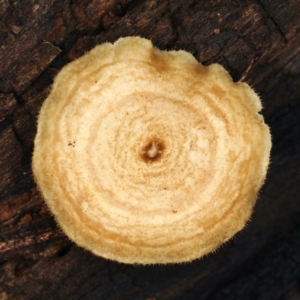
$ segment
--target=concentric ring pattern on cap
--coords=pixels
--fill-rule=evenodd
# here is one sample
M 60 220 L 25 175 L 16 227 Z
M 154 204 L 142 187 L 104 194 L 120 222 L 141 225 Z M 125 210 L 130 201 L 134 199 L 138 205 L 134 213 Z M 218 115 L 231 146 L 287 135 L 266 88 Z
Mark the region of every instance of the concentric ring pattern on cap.
M 260 99 L 246 83 L 234 83 L 222 66 L 216 64 L 206 67 L 198 63 L 192 55 L 184 51 L 161 51 L 153 47 L 150 41 L 137 37 L 120 38 L 115 44 L 108 43 L 98 46 L 82 57 L 64 67 L 55 79 L 50 95 L 43 104 L 39 117 L 33 157 L 33 172 L 40 191 L 62 229 L 74 242 L 100 256 L 126 263 L 152 264 L 185 262 L 198 258 L 212 251 L 244 227 L 252 212 L 258 192 L 264 181 L 269 161 L 271 140 L 268 126 L 264 124 L 263 117 L 258 113 L 261 109 Z

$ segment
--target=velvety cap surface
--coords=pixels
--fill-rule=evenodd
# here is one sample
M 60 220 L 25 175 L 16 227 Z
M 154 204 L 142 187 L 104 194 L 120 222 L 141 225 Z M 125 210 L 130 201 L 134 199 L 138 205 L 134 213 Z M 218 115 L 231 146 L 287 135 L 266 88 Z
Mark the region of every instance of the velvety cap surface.
M 269 130 L 260 114 L 261 102 L 253 90 L 245 83 L 234 83 L 222 66 L 216 64 L 206 67 L 198 63 L 192 55 L 183 51 L 161 51 L 153 47 L 150 41 L 136 37 L 121 38 L 114 44 L 108 43 L 98 46 L 82 57 L 64 67 L 55 79 L 50 95 L 43 104 L 39 117 L 33 157 L 33 170 L 36 181 L 44 198 L 62 229 L 74 242 L 100 256 L 121 262 L 147 264 L 185 262 L 198 258 L 212 251 L 242 229 L 250 216 L 259 190 L 264 181 L 269 161 L 271 142 Z

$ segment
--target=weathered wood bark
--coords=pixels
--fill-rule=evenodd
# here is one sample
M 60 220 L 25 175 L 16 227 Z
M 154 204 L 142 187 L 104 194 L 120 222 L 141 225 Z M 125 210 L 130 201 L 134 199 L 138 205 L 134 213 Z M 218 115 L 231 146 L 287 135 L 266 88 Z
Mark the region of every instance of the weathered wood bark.
M 300 117 L 300 0 L 255 0 L 237 1 L 233 0 L 213 1 L 176 0 L 172 1 L 156 0 L 50 0 L 0 0 L 0 299 L 222 299 L 299 299 L 300 295 Z M 264 105 L 263 113 L 271 129 L 273 136 L 272 162 L 266 182 L 260 194 L 253 217 L 247 228 L 215 253 L 189 264 L 165 266 L 136 266 L 124 265 L 98 258 L 72 244 L 60 231 L 38 192 L 31 173 L 31 156 L 38 112 L 49 91 L 54 75 L 66 64 L 103 41 L 116 41 L 120 36 L 138 35 L 151 39 L 156 46 L 162 49 L 184 49 L 191 52 L 200 61 L 205 64 L 220 62 L 232 75 L 235 80 L 245 79 L 261 95 Z

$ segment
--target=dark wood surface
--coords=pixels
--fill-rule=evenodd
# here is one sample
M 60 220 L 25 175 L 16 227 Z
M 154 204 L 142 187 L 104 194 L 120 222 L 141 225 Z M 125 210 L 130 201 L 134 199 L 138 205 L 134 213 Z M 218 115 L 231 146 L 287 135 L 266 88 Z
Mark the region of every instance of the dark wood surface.
M 0 299 L 85 299 L 203 299 L 207 300 L 224 299 L 262 299 L 300 299 L 300 0 L 214 0 L 210 1 L 176 0 L 72 0 L 0 0 Z M 136 266 L 120 264 L 96 257 L 71 243 L 59 229 L 37 190 L 31 171 L 31 156 L 38 112 L 49 91 L 54 77 L 63 66 L 98 44 L 107 41 L 114 42 L 119 36 L 138 35 L 152 40 L 159 49 L 184 49 L 190 52 L 203 64 L 218 62 L 228 70 L 235 80 L 245 80 L 260 94 L 264 105 L 263 115 L 270 126 L 273 137 L 272 161 L 265 184 L 260 193 L 253 216 L 247 227 L 234 238 L 214 253 L 188 264 L 160 266 Z

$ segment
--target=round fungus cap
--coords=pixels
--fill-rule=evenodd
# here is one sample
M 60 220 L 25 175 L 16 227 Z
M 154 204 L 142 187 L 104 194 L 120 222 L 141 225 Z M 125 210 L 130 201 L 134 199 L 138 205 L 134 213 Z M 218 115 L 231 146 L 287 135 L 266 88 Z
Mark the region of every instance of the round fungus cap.
M 50 95 L 44 102 L 38 120 L 38 129 L 34 144 L 33 171 L 36 182 L 47 204 L 64 232 L 72 241 L 97 255 L 120 262 L 146 264 L 187 262 L 200 257 L 216 249 L 244 227 L 252 212 L 259 190 L 264 182 L 269 162 L 271 139 L 269 129 L 259 112 L 262 108 L 259 97 L 245 82 L 234 83 L 225 69 L 216 63 L 206 67 L 197 62 L 192 55 L 184 51 L 161 51 L 155 48 L 149 40 L 137 37 L 120 38 L 115 44 L 106 43 L 96 47 L 88 53 L 64 67 L 55 79 Z

